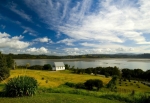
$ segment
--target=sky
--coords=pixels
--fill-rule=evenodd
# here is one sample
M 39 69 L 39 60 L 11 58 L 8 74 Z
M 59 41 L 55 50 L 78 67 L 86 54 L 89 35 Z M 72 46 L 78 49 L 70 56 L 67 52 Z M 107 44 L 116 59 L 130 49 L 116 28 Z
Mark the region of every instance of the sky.
M 0 51 L 5 54 L 9 53 L 20 54 L 30 54 L 63 55 L 70 55 L 93 54 L 105 54 L 128 53 L 150 53 L 150 0 L 0 0 Z

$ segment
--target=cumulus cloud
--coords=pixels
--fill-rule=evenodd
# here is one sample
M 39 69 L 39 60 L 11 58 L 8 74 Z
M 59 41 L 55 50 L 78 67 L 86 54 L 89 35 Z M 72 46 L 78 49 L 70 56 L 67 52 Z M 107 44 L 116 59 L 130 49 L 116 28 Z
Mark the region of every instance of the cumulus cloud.
M 27 52 L 33 54 L 31 53 L 38 54 L 44 54 L 49 52 L 47 48 L 43 47 L 39 48 L 33 47 L 34 48 L 29 48 L 26 50 Z
M 47 37 L 42 37 L 44 38 L 37 38 L 32 41 L 40 42 L 44 42 L 42 43 L 46 42 L 53 43 L 52 40 Z
M 2 33 L 0 31 L 0 48 L 6 48 L 19 49 L 23 49 L 29 46 L 30 44 L 30 43 L 22 41 L 20 40 L 23 39 L 24 37 L 20 35 L 21 36 L 17 36 L 11 37 L 10 34 L 4 33 L 6 32 Z

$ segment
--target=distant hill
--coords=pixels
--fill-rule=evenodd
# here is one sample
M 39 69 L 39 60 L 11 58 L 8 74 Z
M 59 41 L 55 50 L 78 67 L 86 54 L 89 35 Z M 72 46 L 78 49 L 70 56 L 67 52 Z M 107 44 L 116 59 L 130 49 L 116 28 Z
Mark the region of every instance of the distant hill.
M 115 54 L 92 54 L 78 55 L 68 55 L 64 56 L 50 55 L 46 55 L 42 54 L 44 55 L 39 55 L 25 54 L 4 54 L 7 56 L 9 55 L 10 56 L 14 59 L 68 59 L 83 58 L 150 58 L 150 53 L 139 54 L 129 53 L 119 53 Z

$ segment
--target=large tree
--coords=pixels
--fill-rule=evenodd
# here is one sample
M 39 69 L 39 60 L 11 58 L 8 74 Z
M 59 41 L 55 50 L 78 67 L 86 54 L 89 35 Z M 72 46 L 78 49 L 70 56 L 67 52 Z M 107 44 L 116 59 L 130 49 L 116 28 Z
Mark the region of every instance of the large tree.
M 3 54 L 2 55 L 0 51 L 0 81 L 1 81 L 9 77 L 10 75 L 10 70 L 7 66 L 7 63 L 6 58 Z
M 15 64 L 15 63 L 11 56 L 12 55 L 8 55 L 6 59 L 7 65 L 8 68 L 12 69 L 16 69 L 14 68 Z

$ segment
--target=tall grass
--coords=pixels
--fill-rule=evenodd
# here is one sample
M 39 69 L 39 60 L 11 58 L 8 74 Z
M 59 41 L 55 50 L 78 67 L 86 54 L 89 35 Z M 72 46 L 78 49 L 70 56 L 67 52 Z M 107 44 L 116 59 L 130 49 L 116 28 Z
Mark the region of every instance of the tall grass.
M 91 91 L 80 89 L 69 88 L 64 86 L 59 86 L 61 87 L 53 88 L 40 88 L 38 92 L 40 93 L 41 92 L 55 93 L 59 93 L 72 94 L 76 94 L 80 95 L 89 96 L 100 98 L 103 98 L 113 100 L 117 100 L 122 101 L 128 103 L 146 103 L 142 101 L 145 101 L 150 95 L 150 94 L 144 93 L 136 93 L 133 95 L 130 93 L 121 93 L 113 92 L 106 90 L 101 89 L 99 92 L 93 91 Z

